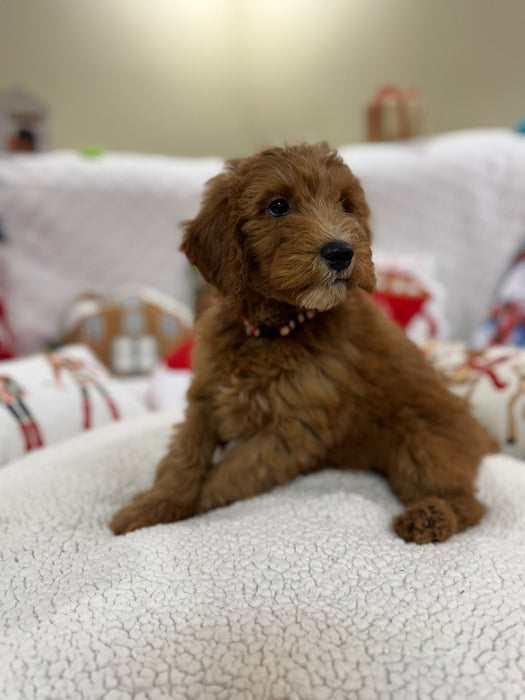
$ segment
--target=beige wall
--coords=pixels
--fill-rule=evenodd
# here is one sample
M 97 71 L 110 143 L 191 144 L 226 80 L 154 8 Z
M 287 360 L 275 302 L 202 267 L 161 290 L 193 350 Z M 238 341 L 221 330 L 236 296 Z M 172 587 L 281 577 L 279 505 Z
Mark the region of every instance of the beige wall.
M 327 139 L 337 145 L 364 139 L 363 108 L 375 87 L 387 82 L 423 88 L 431 131 L 442 131 L 466 127 L 510 126 L 525 113 L 525 0 L 0 0 L 0 89 L 14 85 L 26 87 L 47 101 L 52 113 L 52 146 L 72 149 L 87 144 L 112 149 L 191 155 L 216 154 L 230 156 L 249 152 L 259 146 L 288 139 Z

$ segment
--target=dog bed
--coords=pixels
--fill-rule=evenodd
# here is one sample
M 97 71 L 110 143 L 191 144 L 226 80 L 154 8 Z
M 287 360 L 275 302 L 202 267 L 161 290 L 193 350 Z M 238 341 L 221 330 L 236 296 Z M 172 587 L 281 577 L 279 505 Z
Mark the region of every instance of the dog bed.
M 176 413 L 169 412 L 111 425 L 15 461 L 0 473 L 0 698 L 79 698 L 118 700 L 127 698 L 314 699 L 456 697 L 521 697 L 524 685 L 525 463 L 506 456 L 486 458 L 479 476 L 480 495 L 490 508 L 482 524 L 439 545 L 408 545 L 391 532 L 391 517 L 402 509 L 381 477 L 369 473 L 326 471 L 305 477 L 263 496 L 182 522 L 137 531 L 123 537 L 113 537 L 107 525 L 113 513 L 151 483 L 155 464 L 164 452 Z

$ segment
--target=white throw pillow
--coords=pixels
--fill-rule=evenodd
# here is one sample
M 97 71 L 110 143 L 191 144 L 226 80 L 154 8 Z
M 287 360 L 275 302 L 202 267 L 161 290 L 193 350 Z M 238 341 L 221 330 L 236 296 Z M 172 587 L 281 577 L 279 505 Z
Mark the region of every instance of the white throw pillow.
M 22 359 L 0 362 L 0 466 L 29 451 L 58 442 L 82 432 L 112 422 L 147 413 L 145 407 L 117 382 L 111 379 L 109 374 L 88 349 L 79 345 L 72 345 L 46 355 L 42 354 Z

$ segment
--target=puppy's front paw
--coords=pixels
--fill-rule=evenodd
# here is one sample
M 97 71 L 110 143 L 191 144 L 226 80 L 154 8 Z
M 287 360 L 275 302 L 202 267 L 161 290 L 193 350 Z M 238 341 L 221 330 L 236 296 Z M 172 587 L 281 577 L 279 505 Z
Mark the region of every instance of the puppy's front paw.
M 159 524 L 172 522 L 189 517 L 195 513 L 195 508 L 193 504 L 181 504 L 151 490 L 140 495 L 132 503 L 116 513 L 110 524 L 111 530 L 117 535 L 125 534 L 134 530 Z
M 418 544 L 424 544 L 432 542 L 441 542 L 446 540 L 458 531 L 458 522 L 452 506 L 445 500 L 435 497 L 429 497 L 411 506 L 402 514 L 394 518 L 393 524 L 395 532 L 406 541 Z

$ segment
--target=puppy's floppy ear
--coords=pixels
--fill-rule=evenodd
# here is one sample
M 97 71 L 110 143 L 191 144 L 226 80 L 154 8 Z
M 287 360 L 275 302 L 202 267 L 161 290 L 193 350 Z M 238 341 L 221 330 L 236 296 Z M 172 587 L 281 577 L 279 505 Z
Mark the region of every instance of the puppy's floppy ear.
M 376 279 L 372 260 L 371 249 L 372 234 L 369 225 L 370 211 L 363 188 L 359 180 L 337 152 L 330 149 L 326 143 L 321 143 L 316 147 L 319 152 L 318 158 L 324 158 L 327 168 L 331 168 L 337 180 L 340 192 L 352 215 L 358 222 L 360 230 L 358 237 L 352 243 L 355 252 L 354 267 L 351 277 L 352 284 L 366 291 L 373 293 L 376 287 Z
M 375 271 L 370 248 L 368 242 L 367 250 L 363 255 L 359 257 L 359 270 L 356 269 L 357 285 L 362 289 L 370 293 L 374 293 L 376 289 L 376 278 Z M 371 233 L 367 223 L 363 227 L 368 236 L 369 242 L 371 239 Z
M 376 278 L 371 251 L 372 233 L 369 224 L 370 210 L 362 187 L 359 181 L 355 177 L 355 192 L 353 200 L 357 215 L 360 221 L 361 228 L 366 236 L 366 242 L 365 246 L 359 245 L 360 250 L 357 259 L 357 264 L 354 275 L 357 285 L 362 289 L 373 294 L 376 288 Z
M 199 213 L 194 219 L 183 223 L 185 234 L 181 247 L 191 263 L 196 266 L 206 281 L 217 288 L 225 296 L 238 299 L 242 296 L 246 285 L 247 270 L 240 235 L 237 209 L 238 187 L 238 176 L 236 172 L 236 161 L 228 161 L 226 171 L 208 181 Z

